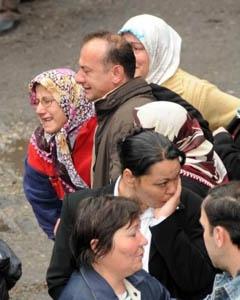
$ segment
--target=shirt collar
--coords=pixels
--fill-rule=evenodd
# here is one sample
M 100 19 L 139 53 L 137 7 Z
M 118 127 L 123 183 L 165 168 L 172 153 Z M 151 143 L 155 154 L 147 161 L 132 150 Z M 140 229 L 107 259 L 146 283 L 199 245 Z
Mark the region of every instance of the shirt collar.
M 114 191 L 113 195 L 115 196 L 119 196 L 119 186 L 121 178 L 121 176 L 119 176 L 116 181 L 114 187 Z

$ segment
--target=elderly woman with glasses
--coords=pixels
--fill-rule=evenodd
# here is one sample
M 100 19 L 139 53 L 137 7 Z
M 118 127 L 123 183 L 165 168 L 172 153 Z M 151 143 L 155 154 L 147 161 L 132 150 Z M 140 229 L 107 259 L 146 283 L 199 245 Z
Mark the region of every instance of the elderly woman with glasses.
M 71 69 L 59 69 L 51 70 L 41 73 L 32 80 L 29 86 L 30 96 L 30 102 L 33 107 L 40 122 L 40 126 L 33 133 L 28 147 L 27 156 L 25 163 L 24 186 L 24 191 L 27 199 L 30 203 L 40 226 L 51 240 L 54 238 L 54 228 L 60 215 L 62 200 L 65 194 L 72 192 L 78 189 L 84 189 L 90 187 L 90 175 L 93 141 L 93 137 L 96 125 L 96 120 L 94 110 L 92 104 L 86 101 L 82 87 L 75 82 L 75 74 Z

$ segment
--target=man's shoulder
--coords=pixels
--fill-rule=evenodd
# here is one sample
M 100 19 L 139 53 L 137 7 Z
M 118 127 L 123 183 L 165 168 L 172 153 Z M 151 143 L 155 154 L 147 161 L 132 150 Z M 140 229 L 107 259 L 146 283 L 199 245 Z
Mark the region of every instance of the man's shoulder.
M 114 117 L 118 116 L 119 115 L 124 115 L 126 119 L 126 116 L 130 116 L 132 120 L 133 116 L 133 111 L 135 107 L 138 107 L 143 105 L 154 101 L 155 100 L 153 97 L 141 95 L 136 95 L 130 98 L 120 106 L 118 108 L 115 113 Z

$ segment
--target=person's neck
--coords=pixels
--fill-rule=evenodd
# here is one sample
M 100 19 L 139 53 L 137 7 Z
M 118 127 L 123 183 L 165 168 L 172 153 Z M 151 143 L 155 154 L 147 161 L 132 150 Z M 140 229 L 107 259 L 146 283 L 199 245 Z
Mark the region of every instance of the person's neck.
M 235 245 L 234 248 L 232 251 L 233 252 L 229 254 L 226 259 L 227 259 L 227 270 L 230 275 L 234 278 L 235 277 L 239 274 L 240 268 L 240 250 Z
M 102 276 L 108 283 L 112 288 L 114 290 L 115 294 L 123 294 L 126 290 L 126 288 L 124 282 L 124 277 L 120 276 L 118 272 L 116 275 L 116 272 L 108 270 L 105 266 L 95 263 L 93 266 L 94 270 Z
M 95 103 L 99 101 L 100 100 L 105 99 L 108 95 L 112 93 L 116 90 L 123 86 L 123 85 L 129 81 L 131 80 L 127 78 L 124 78 L 122 81 L 112 87 L 112 89 L 107 92 L 102 96 L 98 98 L 93 101 Z
M 118 192 L 119 196 L 125 197 L 129 198 L 134 197 L 133 193 L 131 189 L 131 188 L 128 187 L 128 185 L 126 185 L 123 178 L 121 176 L 120 182 L 119 180 Z
M 127 185 L 124 181 L 123 177 L 121 177 L 118 188 L 118 192 L 119 196 L 124 196 L 122 197 L 131 198 L 137 200 L 141 208 L 142 213 L 143 212 L 149 207 L 145 204 L 141 202 L 140 202 L 133 189 Z

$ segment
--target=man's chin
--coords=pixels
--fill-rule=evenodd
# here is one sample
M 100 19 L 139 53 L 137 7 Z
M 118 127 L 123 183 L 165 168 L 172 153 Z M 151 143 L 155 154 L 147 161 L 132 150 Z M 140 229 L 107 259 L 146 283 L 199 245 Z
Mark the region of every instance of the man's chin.
M 85 93 L 86 100 L 90 102 L 93 102 L 94 101 L 94 97 L 90 94 Z

